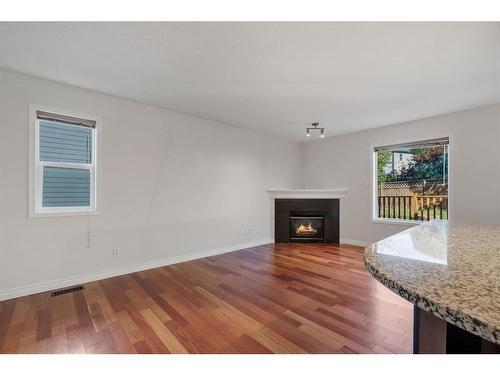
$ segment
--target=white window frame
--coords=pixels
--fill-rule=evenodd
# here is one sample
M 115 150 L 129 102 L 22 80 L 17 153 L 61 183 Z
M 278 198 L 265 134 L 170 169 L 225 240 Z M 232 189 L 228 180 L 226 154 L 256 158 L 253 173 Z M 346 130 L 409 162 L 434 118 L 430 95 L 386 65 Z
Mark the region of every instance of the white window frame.
M 378 200 L 377 193 L 378 189 L 377 178 L 377 158 L 375 149 L 380 146 L 384 146 L 384 144 L 378 144 L 376 145 L 371 145 L 369 150 L 371 163 L 370 184 L 371 188 L 370 201 L 370 214 L 369 221 L 373 223 L 384 224 L 391 224 L 407 226 L 411 227 L 425 222 L 426 221 L 386 218 L 378 218 Z M 452 162 L 453 158 L 452 135 L 446 134 L 448 135 L 436 135 L 430 138 L 426 137 L 422 137 L 413 139 L 402 139 L 391 142 L 383 142 L 387 145 L 395 145 L 411 143 L 421 143 L 443 138 L 448 138 L 448 161 L 447 159 L 448 167 L 448 220 L 452 220 L 452 213 L 454 212 L 453 185 L 453 175 Z
M 78 113 L 31 104 L 30 109 L 29 134 L 30 134 L 30 172 L 29 217 L 43 217 L 66 216 L 96 214 L 101 214 L 101 194 L 100 147 L 102 122 L 100 118 L 92 115 Z M 39 154 L 39 120 L 37 116 L 37 111 L 47 112 L 62 116 L 66 116 L 95 121 L 95 126 L 92 133 L 92 164 L 78 163 L 56 162 L 40 161 Z M 86 169 L 90 171 L 90 206 L 49 207 L 43 207 L 42 203 L 43 193 L 43 168 L 47 166 L 52 167 L 79 169 Z M 79 125 L 66 124 L 69 126 L 77 126 Z

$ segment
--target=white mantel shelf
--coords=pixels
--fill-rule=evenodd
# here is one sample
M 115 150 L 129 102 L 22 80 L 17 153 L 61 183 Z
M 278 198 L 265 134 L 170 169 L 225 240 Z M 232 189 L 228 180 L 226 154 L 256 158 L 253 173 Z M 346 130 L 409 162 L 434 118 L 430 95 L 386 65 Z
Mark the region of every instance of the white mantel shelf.
M 343 188 L 321 189 L 308 189 L 298 190 L 276 189 L 271 189 L 267 190 L 267 191 L 271 198 L 276 199 L 340 199 L 346 196 L 349 190 L 348 188 L 342 187 Z

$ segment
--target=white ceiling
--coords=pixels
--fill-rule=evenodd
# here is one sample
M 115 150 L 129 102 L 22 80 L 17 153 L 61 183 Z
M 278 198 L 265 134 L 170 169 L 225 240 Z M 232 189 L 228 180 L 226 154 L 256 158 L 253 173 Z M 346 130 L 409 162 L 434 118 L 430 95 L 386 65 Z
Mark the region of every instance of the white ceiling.
M 137 101 L 235 125 L 274 133 L 297 140 L 305 140 L 304 130 L 308 123 L 318 121 L 327 128 L 327 135 L 347 133 L 466 109 L 500 101 L 500 23 L 5 23 L 0 23 L 0 67 Z

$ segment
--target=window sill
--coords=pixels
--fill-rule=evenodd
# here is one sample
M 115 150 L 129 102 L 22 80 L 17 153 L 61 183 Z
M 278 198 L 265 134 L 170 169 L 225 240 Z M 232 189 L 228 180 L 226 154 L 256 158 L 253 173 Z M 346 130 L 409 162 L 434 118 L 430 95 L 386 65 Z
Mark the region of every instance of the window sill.
M 371 217 L 370 222 L 378 224 L 390 224 L 394 225 L 413 226 L 418 225 L 426 222 L 426 221 L 406 220 L 391 219 L 385 218 L 372 218 Z
M 60 211 L 58 212 L 30 212 L 29 217 L 30 218 L 42 218 L 59 217 L 80 216 L 96 215 L 100 215 L 103 213 L 100 211 Z

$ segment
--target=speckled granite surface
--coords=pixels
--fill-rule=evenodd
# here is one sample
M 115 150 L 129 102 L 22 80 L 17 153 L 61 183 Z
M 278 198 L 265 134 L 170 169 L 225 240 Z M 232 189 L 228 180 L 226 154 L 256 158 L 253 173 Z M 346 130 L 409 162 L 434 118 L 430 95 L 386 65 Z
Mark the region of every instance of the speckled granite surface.
M 488 225 L 472 224 L 435 220 L 409 229 L 372 245 L 365 250 L 364 258 L 367 269 L 376 279 L 396 293 L 421 308 L 459 327 L 490 341 L 500 344 L 500 225 Z

